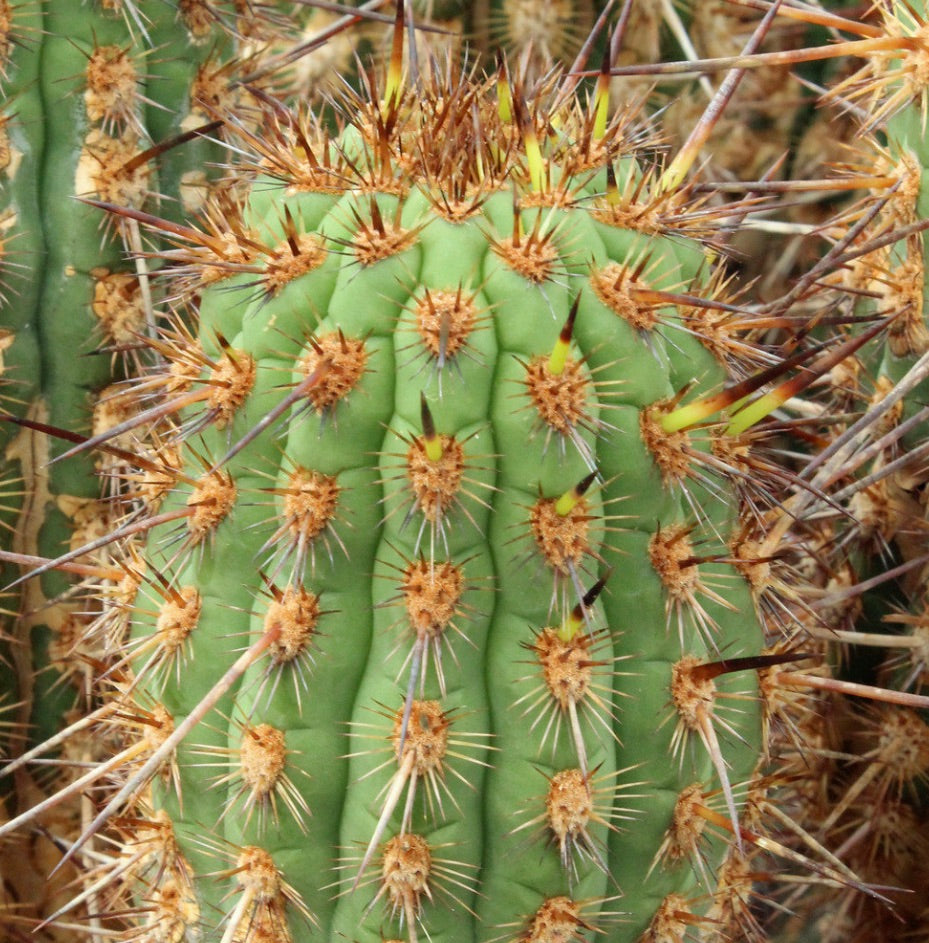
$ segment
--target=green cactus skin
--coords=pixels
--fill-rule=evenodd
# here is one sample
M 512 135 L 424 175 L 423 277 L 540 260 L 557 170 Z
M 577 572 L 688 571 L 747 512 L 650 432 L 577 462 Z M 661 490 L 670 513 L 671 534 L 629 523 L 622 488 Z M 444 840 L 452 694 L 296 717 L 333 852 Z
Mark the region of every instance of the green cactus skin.
M 41 20 L 38 8 L 27 6 L 18 13 L 16 32 L 11 32 L 0 51 L 0 84 L 6 100 L 0 116 L 0 296 L 0 310 L 4 314 L 0 326 L 0 401 L 3 409 L 22 415 L 35 395 L 40 356 L 34 314 L 40 286 L 39 279 L 27 277 L 32 260 L 41 256 L 43 241 L 40 227 L 33 225 L 39 213 L 40 158 L 44 133 L 41 122 L 26 120 L 21 116 L 37 115 L 41 108 L 38 81 L 38 57 L 26 41 L 38 33 Z M 18 464 L 10 453 L 10 430 L 5 426 L 0 441 L 0 460 L 12 479 L 17 475 Z M 10 532 L 15 525 L 19 503 L 4 501 L 1 510 L 3 525 Z M 11 573 L 3 562 L 3 576 Z M 0 17 L 10 15 L 8 10 L 0 10 Z
M 453 73 L 404 95 L 394 111 L 358 98 L 345 106 L 353 121 L 335 144 L 314 124 L 269 113 L 261 133 L 243 139 L 266 156 L 244 205 L 225 200 L 216 233 L 189 231 L 174 254 L 197 326 L 196 346 L 171 322 L 144 390 L 163 390 L 161 418 L 136 424 L 133 435 L 185 441 L 175 489 L 156 499 L 130 475 L 124 505 L 147 515 L 146 568 L 118 669 L 135 675 L 124 716 L 149 716 L 140 752 L 179 726 L 254 641 L 268 635 L 268 610 L 304 589 L 318 597 L 318 625 L 289 664 L 277 639 L 272 656 L 250 664 L 177 750 L 168 780 L 157 777 L 135 815 L 170 819 L 179 845 L 147 866 L 148 922 L 168 919 L 167 892 L 184 889 L 174 918 L 217 938 L 342 939 L 520 940 L 665 938 L 692 911 L 708 938 L 743 887 L 710 877 L 721 862 L 740 853 L 695 822 L 669 834 L 676 802 L 696 782 L 706 791 L 696 805 L 729 822 L 764 751 L 754 671 L 708 679 L 690 665 L 759 654 L 766 642 L 748 582 L 729 559 L 739 516 L 731 485 L 708 476 L 710 435 L 661 432 L 661 405 L 687 384 L 710 390 L 726 373 L 702 343 L 699 314 L 678 312 L 661 292 L 713 295 L 716 283 L 700 249 L 700 209 L 657 194 L 658 175 L 643 175 L 627 126 L 619 120 L 595 135 L 593 114 L 573 104 L 548 112 L 555 89 L 541 89 L 523 104 L 529 126 L 499 116 L 494 82 L 474 85 Z M 442 634 L 442 679 L 432 649 L 423 652 L 404 748 L 422 779 L 414 791 L 397 776 L 398 735 L 415 641 L 404 593 L 429 611 L 448 593 L 451 621 L 419 629 Z M 435 435 L 445 457 L 463 447 L 464 483 L 435 527 L 415 499 L 409 451 L 432 468 Z M 577 731 L 544 682 L 538 655 L 560 634 L 596 687 L 575 696 Z M 578 767 L 596 814 L 564 833 L 564 863 L 543 801 L 551 776 Z M 549 426 L 529 396 L 529 377 L 539 375 L 564 397 L 569 380 L 581 391 L 569 427 Z M 477 323 L 422 332 L 417 312 L 459 296 Z M 556 539 L 582 549 L 543 551 L 529 521 L 561 502 L 551 525 L 575 529 Z M 450 723 L 448 755 L 413 753 L 427 731 L 439 736 Z M 536 165 L 528 128 L 557 128 Z M 442 364 L 425 342 L 446 330 Z M 569 365 L 561 372 L 548 360 L 570 343 Z M 238 447 L 284 401 L 270 429 Z M 321 377 L 301 396 L 292 392 L 321 364 Z M 443 159 L 415 145 L 451 141 Z M 195 597 L 198 617 L 187 622 L 177 609 Z M 397 870 L 382 876 L 401 830 Z M 249 750 L 266 748 L 259 780 Z M 325 488 L 338 489 L 334 512 L 325 511 Z M 357 382 L 350 367 L 363 348 L 365 361 Z M 580 599 L 602 577 L 600 598 Z M 238 492 L 233 506 L 225 507 L 229 480 Z M 689 856 L 700 832 L 700 865 Z M 458 567 L 464 593 L 451 592 Z
M 3 68 L 0 79 L 7 100 L 0 121 L 0 158 L 3 187 L 0 193 L 0 216 L 3 267 L 2 294 L 4 315 L 3 330 L 18 336 L 33 331 L 29 316 L 34 309 L 38 284 L 33 280 L 24 278 L 17 269 L 28 264 L 29 257 L 40 254 L 41 230 L 25 221 L 34 221 L 38 214 L 39 159 L 44 131 L 40 123 L 23 120 L 22 115 L 36 114 L 41 107 L 37 82 L 38 58 L 24 40 L 14 45 L 11 40 L 3 52 Z M 4 373 L 21 358 L 23 366 L 18 371 L 17 384 L 25 386 L 36 373 L 37 349 L 35 341 L 17 346 L 14 352 L 4 345 Z M 37 10 L 26 7 L 22 13 L 20 31 L 11 35 L 28 37 L 37 32 L 41 21 Z M 7 409 L 9 400 L 29 400 L 29 388 L 4 398 Z

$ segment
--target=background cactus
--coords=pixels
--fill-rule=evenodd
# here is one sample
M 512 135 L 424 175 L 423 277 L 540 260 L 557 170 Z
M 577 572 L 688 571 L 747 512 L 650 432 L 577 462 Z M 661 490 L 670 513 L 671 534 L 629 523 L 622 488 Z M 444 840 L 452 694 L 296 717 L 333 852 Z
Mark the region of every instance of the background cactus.
M 4 411 L 35 424 L 50 424 L 84 436 L 111 419 L 104 386 L 137 370 L 140 338 L 154 330 L 154 302 L 145 259 L 127 260 L 127 251 L 141 249 L 137 225 L 104 221 L 97 210 L 81 205 L 74 197 L 108 199 L 182 219 L 198 207 L 220 148 L 190 134 L 209 122 L 209 107 L 234 107 L 233 67 L 239 56 L 255 57 L 288 22 L 281 13 L 273 19 L 250 16 L 247 30 L 232 4 L 186 3 L 0 3 L 0 86 L 5 94 L 0 129 L 0 315 L 3 352 L 0 392 Z M 5 597 L 5 631 L 12 640 L 0 669 L 6 701 L 4 720 L 13 755 L 60 730 L 65 712 L 76 706 L 78 718 L 91 704 L 88 661 L 99 657 L 100 636 L 89 631 L 104 606 L 92 589 L 78 596 L 66 576 L 52 572 Z M 0 567 L 4 586 L 29 569 L 29 557 L 59 554 L 71 541 L 76 547 L 111 527 L 97 474 L 105 479 L 116 467 L 112 458 L 83 456 L 71 463 L 48 464 L 64 444 L 31 428 L 5 425 L 0 438 L 4 495 L 1 507 L 4 555 Z M 20 919 L 48 910 L 45 876 L 58 851 L 37 841 L 41 875 L 18 866 L 10 871 Z M 7 810 L 10 815 L 36 804 L 54 778 L 19 768 Z M 80 764 L 97 760 L 89 739 L 67 758 Z M 68 832 L 59 817 L 55 831 Z
M 831 93 L 836 102 L 860 110 L 866 131 L 864 173 L 871 175 L 869 198 L 859 207 L 857 234 L 844 242 L 849 259 L 844 278 L 835 278 L 847 292 L 842 302 L 860 318 L 887 319 L 887 333 L 846 380 L 846 394 L 857 395 L 863 416 L 848 429 L 841 460 L 847 470 L 838 498 L 851 514 L 836 528 L 843 536 L 842 577 L 835 587 L 843 599 L 841 643 L 850 647 L 844 658 L 855 678 L 922 693 L 925 689 L 926 494 L 925 489 L 926 398 L 925 241 L 926 211 L 922 153 L 926 90 L 922 70 L 927 54 L 924 4 L 891 4 L 880 10 L 865 28 L 849 23 L 847 33 L 887 49 L 878 48 Z M 886 875 L 894 885 L 913 889 L 925 885 L 925 779 L 929 765 L 925 716 L 889 709 L 858 711 L 845 725 L 840 745 L 853 759 L 839 765 L 832 778 L 833 807 L 823 825 L 825 836 L 853 835 L 858 871 L 873 881 Z M 880 927 L 887 939 L 898 939 L 903 931 L 861 902 L 844 901 L 843 920 L 854 939 L 864 939 L 862 926 Z M 897 899 L 908 933 L 917 938 L 927 932 L 927 914 L 924 903 L 903 892 Z M 841 461 L 837 455 L 816 474 L 821 480 Z M 824 929 L 824 939 L 836 938 Z
M 236 163 L 196 224 L 151 204 L 133 207 L 98 190 L 117 231 L 144 231 L 168 290 L 121 366 L 133 375 L 101 397 L 96 428 L 74 451 L 94 454 L 108 483 L 104 543 L 63 555 L 53 539 L 46 570 L 86 563 L 82 594 L 93 610 L 75 626 L 82 649 L 95 652 L 93 693 L 102 698 L 96 731 L 115 757 L 84 774 L 86 789 L 116 773 L 115 796 L 68 854 L 96 862 L 72 906 L 44 914 L 64 926 L 92 899 L 90 930 L 151 939 L 389 938 L 498 939 L 763 939 L 755 887 L 778 848 L 824 879 L 865 895 L 854 871 L 816 851 L 815 801 L 836 802 L 831 827 L 868 792 L 853 778 L 842 810 L 843 775 L 812 762 L 836 730 L 808 689 L 818 676 L 782 667 L 798 656 L 794 619 L 821 636 L 822 617 L 809 602 L 826 579 L 816 522 L 784 528 L 783 480 L 737 410 L 766 375 L 715 402 L 735 414 L 732 427 L 704 425 L 712 400 L 680 407 L 787 355 L 759 342 L 751 310 L 728 294 L 717 254 L 719 221 L 747 211 L 697 198 L 656 160 L 657 142 L 629 116 L 607 119 L 605 78 L 589 102 L 571 100 L 555 82 L 504 72 L 489 80 L 429 67 L 406 89 L 395 54 L 386 82 L 347 100 L 336 139 L 320 121 L 279 108 L 265 92 L 217 107 L 235 138 Z M 798 852 L 783 847 L 784 809 L 799 810 Z M 878 771 L 889 758 L 865 742 L 865 768 Z M 833 366 L 853 347 L 836 340 Z

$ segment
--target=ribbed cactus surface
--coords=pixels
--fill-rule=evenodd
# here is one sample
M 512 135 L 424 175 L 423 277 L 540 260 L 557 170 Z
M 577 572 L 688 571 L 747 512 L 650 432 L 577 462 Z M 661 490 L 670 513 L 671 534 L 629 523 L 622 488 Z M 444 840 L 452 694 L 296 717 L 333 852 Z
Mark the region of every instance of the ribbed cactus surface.
M 701 208 L 663 190 L 629 123 L 566 97 L 553 82 L 527 91 L 517 79 L 478 81 L 452 68 L 347 101 L 345 128 L 335 141 L 315 120 L 275 109 L 240 145 L 256 157 L 200 227 L 177 230 L 169 258 L 176 308 L 153 345 L 159 360 L 111 396 L 125 419 L 95 444 L 136 440 L 149 465 L 124 474 L 125 527 L 147 535 L 130 543 L 137 561 L 107 557 L 140 575 L 138 596 L 122 604 L 121 712 L 142 717 L 142 738 L 127 748 L 143 756 L 199 709 L 227 671 L 231 680 L 205 722 L 187 736 L 155 782 L 143 818 L 169 816 L 176 846 L 163 833 L 144 873 L 160 913 L 172 888 L 190 896 L 185 928 L 219 926 L 225 938 L 429 939 L 638 939 L 655 918 L 657 941 L 748 894 L 744 876 L 714 876 L 731 842 L 709 838 L 710 822 L 733 823 L 764 749 L 754 672 L 715 679 L 765 643 L 740 554 L 733 443 L 665 428 L 678 389 L 714 387 L 725 377 L 726 330 L 712 331 L 707 313 L 725 302 L 701 244 Z

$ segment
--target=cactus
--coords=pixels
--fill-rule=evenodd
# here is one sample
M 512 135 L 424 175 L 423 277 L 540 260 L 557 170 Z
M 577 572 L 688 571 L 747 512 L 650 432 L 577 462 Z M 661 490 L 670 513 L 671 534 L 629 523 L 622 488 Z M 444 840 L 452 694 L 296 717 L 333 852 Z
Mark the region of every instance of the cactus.
M 679 182 L 694 154 L 692 142 L 664 169 L 655 142 L 629 114 L 608 118 L 606 73 L 586 102 L 573 79 L 535 79 L 504 64 L 494 77 L 424 63 L 416 80 L 400 76 L 399 24 L 386 80 L 342 99 L 340 132 L 258 90 L 222 115 L 237 158 L 196 221 L 97 192 L 114 228 L 146 232 L 164 299 L 125 365 L 130 376 L 105 390 L 93 432 L 73 432 L 60 468 L 93 452 L 108 486 L 96 540 L 76 537 L 68 554 L 50 546 L 36 575 L 81 566 L 93 612 L 77 625 L 81 647 L 94 652 L 96 712 L 83 719 L 111 752 L 58 797 L 108 785 L 97 815 L 65 855 L 95 864 L 72 901 L 44 915 L 64 927 L 92 899 L 92 927 L 121 939 L 592 940 L 764 939 L 754 898 L 767 853 L 780 851 L 829 883 L 867 892 L 850 868 L 817 851 L 812 818 L 800 823 L 801 851 L 781 845 L 784 811 L 811 784 L 818 703 L 802 690 L 830 680 L 782 667 L 799 658 L 792 620 L 807 620 L 814 523 L 793 530 L 778 503 L 784 479 L 747 429 L 780 398 L 752 395 L 799 361 L 753 342 L 753 312 L 732 297 L 718 254 L 718 221 L 747 208 L 712 206 Z M 812 361 L 821 374 L 869 339 L 861 334 Z M 0 826 L 0 837 L 33 820 L 31 810 Z M 80 428 L 78 418 L 61 414 L 51 425 Z M 865 747 L 871 770 L 889 758 Z
M 736 509 L 689 479 L 701 462 L 699 446 L 660 428 L 663 407 L 685 383 L 713 384 L 723 375 L 709 353 L 683 331 L 663 340 L 664 295 L 680 286 L 715 300 L 696 280 L 701 256 L 679 243 L 673 218 L 663 213 L 642 232 L 629 225 L 629 213 L 646 212 L 654 187 L 628 155 L 618 160 L 614 185 L 601 164 L 630 147 L 622 121 L 596 134 L 593 112 L 548 112 L 544 96 L 506 103 L 456 77 L 441 76 L 410 94 L 362 103 L 334 152 L 313 125 L 270 123 L 259 137 L 267 173 L 252 183 L 242 219 L 226 214 L 222 229 L 242 235 L 232 247 L 197 234 L 175 260 L 214 272 L 198 283 L 198 354 L 181 338 L 163 348 L 169 362 L 152 381 L 168 386 L 165 405 L 191 433 L 175 493 L 151 510 L 150 563 L 171 588 L 137 601 L 130 645 L 146 652 L 132 664 L 177 723 L 235 661 L 228 636 L 269 638 L 275 655 L 245 671 L 237 697 L 223 702 L 231 724 L 178 751 L 179 796 L 159 788 L 155 807 L 170 809 L 184 856 L 196 874 L 216 869 L 218 846 L 202 852 L 183 833 L 215 820 L 250 868 L 276 866 L 292 894 L 331 938 L 375 939 L 380 929 L 458 939 L 551 919 L 573 934 L 589 923 L 618 939 L 637 937 L 672 893 L 677 920 L 701 886 L 688 868 L 663 868 L 689 836 L 665 837 L 675 805 L 722 786 L 721 809 L 736 819 L 732 784 L 749 782 L 760 750 L 753 680 L 714 684 L 720 654 L 755 654 L 765 645 L 749 586 L 725 556 Z M 258 906 L 248 870 L 235 901 L 223 905 L 231 925 L 274 920 L 278 904 Z M 246 752 L 259 737 L 272 743 L 281 779 L 263 784 L 245 772 Z M 657 868 L 640 890 L 647 868 L 623 850 L 641 825 Z M 202 754 L 211 756 L 224 791 L 198 788 Z M 650 808 L 647 826 L 623 794 L 646 786 Z M 279 417 L 278 443 L 250 435 L 263 416 Z M 559 138 L 536 157 L 531 141 L 548 124 L 559 127 Z M 417 139 L 431 142 L 417 166 L 401 165 Z M 189 653 L 169 655 L 169 629 L 188 638 Z M 198 617 L 195 627 L 176 616 L 179 592 Z M 474 95 L 481 124 L 477 131 L 462 100 Z M 202 359 L 187 388 L 171 379 Z M 209 665 L 197 692 L 189 676 L 201 660 Z M 449 157 L 432 154 L 441 121 Z M 739 716 L 724 711 L 729 697 L 746 701 Z M 267 827 L 275 798 L 284 829 Z M 291 139 L 313 151 L 295 164 Z M 616 910 L 628 914 L 629 927 L 612 928 Z M 683 771 L 660 768 L 677 753 Z M 596 607 L 587 589 L 605 582 Z M 309 780 L 299 757 L 315 758 Z M 220 376 L 229 395 L 211 395 Z
M 223 51 L 214 29 L 196 46 L 178 11 L 162 4 L 91 13 L 78 4 L 49 4 L 43 9 L 32 3 L 4 8 L 3 83 L 15 89 L 6 106 L 4 126 L 4 263 L 2 312 L 8 347 L 3 365 L 4 407 L 18 415 L 78 432 L 91 429 L 91 394 L 124 373 L 120 365 L 153 315 L 144 259 L 134 268 L 124 261 L 137 230 L 103 225 L 97 212 L 76 202 L 73 196 L 115 199 L 135 206 L 152 205 L 160 188 L 166 200 L 179 201 L 182 191 L 180 162 L 170 154 L 164 156 L 160 183 L 151 169 L 152 143 L 168 137 L 163 113 L 180 123 L 189 120 L 199 91 L 191 88 L 210 55 Z M 92 463 L 84 461 L 47 466 L 55 441 L 22 429 L 17 440 L 2 443 L 13 473 L 24 477 L 31 498 L 25 507 L 9 506 L 5 525 L 15 530 L 14 549 L 21 554 L 57 554 L 100 496 Z M 22 603 L 21 642 L 33 637 L 37 668 L 48 664 L 49 628 L 64 637 L 77 607 L 60 598 L 68 582 L 51 576 Z M 32 719 L 40 739 L 53 733 L 67 693 L 49 694 L 52 677 L 45 670 L 37 676 L 45 693 L 33 699 L 25 689 L 20 694 L 37 707 Z M 199 165 L 209 153 L 202 149 L 191 156 Z M 13 579 L 4 560 L 5 583 Z M 139 31 L 146 34 L 148 46 L 143 49 Z M 42 180 L 44 166 L 56 168 Z

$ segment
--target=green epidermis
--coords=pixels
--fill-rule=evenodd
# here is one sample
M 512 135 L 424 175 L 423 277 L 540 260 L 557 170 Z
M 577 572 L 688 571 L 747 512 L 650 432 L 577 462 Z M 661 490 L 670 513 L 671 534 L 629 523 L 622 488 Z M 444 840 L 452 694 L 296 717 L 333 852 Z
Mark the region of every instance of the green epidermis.
M 181 718 L 262 626 L 271 582 L 283 589 L 292 579 L 318 594 L 322 610 L 313 665 L 272 671 L 264 661 L 253 665 L 219 707 L 232 722 L 199 729 L 195 745 L 227 749 L 233 767 L 243 724 L 266 722 L 286 732 L 290 778 L 312 812 L 298 829 L 289 808 L 277 802 L 278 825 L 245 819 L 238 781 L 209 790 L 190 746 L 180 754 L 184 804 L 176 810 L 181 835 L 196 836 L 224 815 L 222 837 L 235 845 L 261 844 L 316 917 L 326 938 L 371 941 L 400 932 L 403 900 L 381 889 L 379 849 L 354 885 L 398 767 L 391 734 L 404 699 L 414 638 L 403 607 L 399 573 L 416 559 L 451 560 L 463 569 L 466 590 L 442 645 L 443 692 L 428 648 L 420 697 L 439 699 L 449 723 L 450 749 L 438 777 L 417 783 L 408 824 L 429 841 L 433 855 L 432 898 L 417 900 L 430 939 L 449 943 L 492 938 L 529 917 L 547 896 L 565 894 L 591 902 L 584 913 L 596 924 L 598 912 L 623 911 L 623 921 L 603 916 L 606 941 L 635 940 L 665 893 L 705 894 L 691 867 L 648 869 L 661 844 L 678 791 L 695 781 L 718 785 L 706 752 L 692 736 L 679 760 L 669 754 L 675 723 L 669 703 L 670 668 L 684 653 L 711 660 L 718 651 L 754 651 L 762 642 L 747 586 L 725 563 L 704 577 L 733 607 L 703 600 L 716 629 L 710 641 L 685 617 L 684 649 L 661 582 L 648 561 L 648 540 L 658 525 L 688 522 L 694 505 L 722 503 L 693 485 L 695 503 L 666 487 L 638 432 L 641 407 L 671 395 L 684 377 L 709 385 L 721 375 L 702 348 L 657 330 L 647 342 L 596 297 L 577 257 L 594 266 L 637 258 L 642 238 L 593 221 L 584 208 L 522 211 L 525 232 L 542 212 L 557 250 L 551 278 L 537 284 L 516 273 L 495 248 L 512 234 L 512 194 L 491 194 L 472 218 L 453 223 L 434 215 L 425 196 L 413 191 L 398 215 L 402 226 L 423 228 L 405 249 L 371 265 L 360 265 L 350 249 L 356 215 L 369 219 L 371 197 L 263 192 L 262 237 L 269 246 L 280 239 L 284 210 L 338 251 L 271 299 L 223 283 L 203 294 L 201 340 L 208 349 L 217 333 L 259 358 L 258 387 L 228 430 L 206 430 L 196 449 L 219 456 L 306 375 L 299 365 L 309 338 L 336 332 L 364 340 L 368 363 L 355 389 L 323 414 L 301 402 L 229 463 L 243 499 L 212 536 L 173 565 L 173 582 L 200 586 L 205 605 L 180 690 L 163 692 L 167 707 Z M 531 647 L 544 626 L 557 626 L 607 566 L 613 572 L 583 631 L 597 631 L 596 693 L 578 707 L 588 772 L 596 776 L 605 818 L 588 826 L 596 856 L 577 859 L 575 874 L 564 871 L 541 814 L 548 776 L 580 764 L 569 721 L 548 695 Z M 437 430 L 465 443 L 468 488 L 435 534 L 411 505 L 403 455 L 420 430 L 421 395 L 426 394 Z M 571 353 L 589 377 L 586 423 L 569 438 L 547 433 L 526 396 L 525 363 L 552 350 L 576 292 L 581 296 Z M 336 477 L 340 491 L 338 512 L 302 573 L 292 572 L 292 557 L 259 551 L 273 533 L 290 472 L 299 465 Z M 539 497 L 555 499 L 589 475 L 590 461 L 601 476 L 583 499 L 590 520 L 587 548 L 569 568 L 556 572 L 538 551 L 528 520 Z M 483 318 L 463 351 L 441 369 L 418 345 L 412 312 L 425 289 L 472 294 Z M 730 718 L 734 733 L 721 736 L 732 782 L 748 779 L 757 756 L 757 713 L 749 700 Z M 677 285 L 693 266 L 670 239 L 652 238 L 653 278 Z M 723 505 L 695 524 L 691 539 L 706 556 L 725 553 L 720 528 L 736 511 Z M 612 821 L 608 784 L 639 782 L 629 821 Z M 186 838 L 182 846 L 198 872 L 216 871 L 217 854 Z M 199 884 L 218 922 L 229 884 Z M 411 785 L 407 782 L 381 837 L 395 836 Z M 397 197 L 377 196 L 383 218 L 395 219 Z M 318 938 L 295 918 L 296 939 Z M 169 558 L 156 532 L 149 549 Z M 161 787 L 161 802 L 178 805 Z

